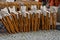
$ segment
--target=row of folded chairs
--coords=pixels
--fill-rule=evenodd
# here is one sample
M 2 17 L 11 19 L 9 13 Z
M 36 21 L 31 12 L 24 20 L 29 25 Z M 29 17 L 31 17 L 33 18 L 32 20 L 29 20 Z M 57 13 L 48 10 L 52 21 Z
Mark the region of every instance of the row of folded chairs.
M 46 12 L 45 16 L 44 13 L 40 11 L 41 12 L 38 11 L 35 13 L 31 11 L 32 12 L 24 12 L 26 13 L 16 12 L 6 13 L 2 11 L 1 12 L 0 18 L 6 29 L 9 33 L 13 33 L 22 32 L 27 32 L 34 31 L 45 30 L 49 31 L 47 30 L 55 30 L 56 28 L 56 19 L 55 15 L 56 17 L 55 13 L 50 13 L 52 12 L 48 13 L 50 12 Z

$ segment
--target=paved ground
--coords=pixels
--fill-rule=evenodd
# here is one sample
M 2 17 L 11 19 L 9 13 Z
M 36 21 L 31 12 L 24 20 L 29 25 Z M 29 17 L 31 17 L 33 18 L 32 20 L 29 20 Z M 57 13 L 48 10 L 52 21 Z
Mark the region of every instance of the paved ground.
M 60 31 L 54 30 L 55 31 L 49 30 L 51 31 L 44 31 L 32 32 L 26 33 L 22 33 L 10 34 L 6 33 L 0 34 L 0 40 L 60 40 Z

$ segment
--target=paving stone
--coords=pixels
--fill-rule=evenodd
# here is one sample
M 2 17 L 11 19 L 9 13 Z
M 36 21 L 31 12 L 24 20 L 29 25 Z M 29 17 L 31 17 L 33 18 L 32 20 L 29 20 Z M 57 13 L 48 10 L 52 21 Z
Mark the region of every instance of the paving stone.
M 36 32 L 32 32 L 20 33 L 13 34 L 9 34 L 3 33 L 5 34 L 0 34 L 1 36 L 0 35 L 0 40 L 60 40 L 60 31 L 56 30 L 44 31 L 40 31 L 42 30 Z

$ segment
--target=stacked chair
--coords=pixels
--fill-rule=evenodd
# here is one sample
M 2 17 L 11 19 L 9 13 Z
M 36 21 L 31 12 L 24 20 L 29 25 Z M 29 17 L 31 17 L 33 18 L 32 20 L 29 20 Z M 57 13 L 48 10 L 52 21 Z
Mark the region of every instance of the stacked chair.
M 5 8 L 9 11 L 0 11 L 0 19 L 1 21 L 4 25 L 8 33 L 12 33 L 25 32 L 36 31 L 34 32 L 41 30 L 48 30 L 46 31 L 51 30 L 55 30 L 56 28 L 56 12 L 46 11 L 42 10 L 41 5 L 42 5 L 41 2 L 27 2 L 23 1 L 25 2 L 8 2 L 2 3 L 4 2 L 0 3 L 0 7 Z M 3 10 L 3 9 L 2 8 L 2 10 Z

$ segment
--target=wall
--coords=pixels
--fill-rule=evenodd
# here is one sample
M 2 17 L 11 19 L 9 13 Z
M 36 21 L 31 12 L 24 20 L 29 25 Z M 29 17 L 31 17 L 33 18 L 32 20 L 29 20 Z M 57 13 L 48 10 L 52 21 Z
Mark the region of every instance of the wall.
M 7 0 L 0 0 L 0 2 L 5 2 Z

